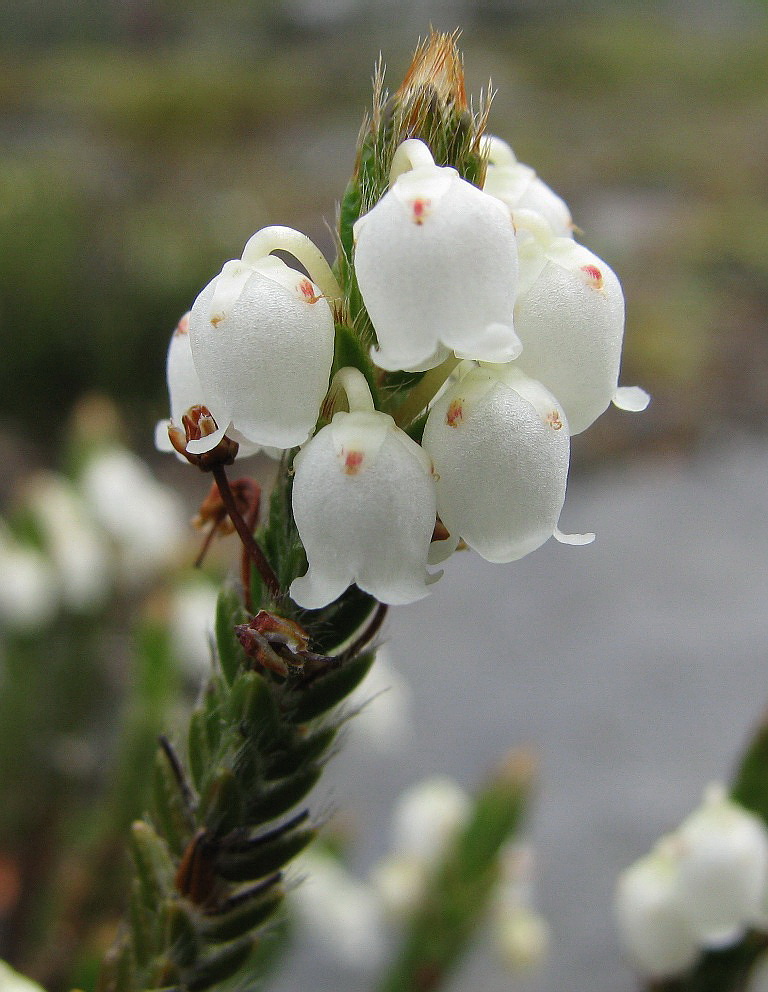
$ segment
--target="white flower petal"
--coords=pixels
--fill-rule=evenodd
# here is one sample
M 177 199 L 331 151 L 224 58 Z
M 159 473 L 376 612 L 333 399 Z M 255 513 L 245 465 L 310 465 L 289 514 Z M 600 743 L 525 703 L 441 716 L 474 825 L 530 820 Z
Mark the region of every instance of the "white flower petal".
M 545 249 L 546 263 L 529 289 L 518 298 L 515 310 L 515 327 L 524 347 L 517 364 L 524 372 L 543 383 L 559 400 L 565 412 L 572 436 L 583 431 L 606 409 L 616 394 L 624 326 L 624 299 L 619 281 L 611 269 L 591 252 L 570 240 L 557 238 Z
M 381 601 L 392 605 L 413 602 L 427 595 L 430 577 L 426 571 L 428 549 L 435 522 L 435 495 L 429 460 L 423 450 L 394 425 L 392 418 L 382 413 L 357 411 L 353 413 L 341 412 L 307 444 L 294 461 L 293 505 L 295 518 L 310 566 L 306 575 L 293 581 L 290 594 L 301 607 L 317 609 L 333 601 L 353 582 Z
M 625 386 L 617 388 L 612 399 L 613 404 L 620 409 L 629 412 L 642 412 L 647 408 L 650 402 L 650 396 L 645 390 L 640 387 L 635 386 L 629 387 Z
M 424 429 L 423 444 L 435 466 L 439 516 L 451 534 L 458 535 L 488 561 L 511 562 L 533 551 L 553 535 L 564 501 L 569 459 L 568 427 L 556 399 L 542 386 L 512 366 L 472 369 L 434 404 Z
M 207 404 L 220 429 L 232 427 L 250 443 L 284 449 L 303 443 L 313 430 L 327 388 L 333 355 L 334 327 L 331 308 L 314 282 L 276 257 L 272 255 L 260 260 L 234 263 L 233 276 L 226 275 L 223 307 L 219 282 L 229 270 L 226 265 L 222 275 L 213 280 L 197 298 L 190 314 L 190 340 L 195 370 L 199 376 Z M 201 453 L 214 446 L 209 437 L 187 445 L 190 452 Z
M 585 546 L 594 542 L 596 535 L 590 532 L 586 533 L 582 533 L 566 534 L 556 527 L 553 533 L 554 538 L 560 543 L 575 546 Z
M 435 367 L 440 345 L 480 359 L 495 362 L 510 361 L 519 347 L 512 326 L 517 277 L 517 249 L 511 219 L 501 203 L 460 178 L 454 169 L 421 166 L 401 175 L 377 205 L 356 223 L 355 269 L 359 286 L 377 335 L 380 349 L 371 354 L 377 365 L 388 370 Z

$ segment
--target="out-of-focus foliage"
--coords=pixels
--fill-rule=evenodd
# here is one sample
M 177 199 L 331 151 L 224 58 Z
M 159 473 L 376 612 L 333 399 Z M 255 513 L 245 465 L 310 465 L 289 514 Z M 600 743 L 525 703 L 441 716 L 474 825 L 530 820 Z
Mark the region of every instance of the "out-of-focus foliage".
M 145 4 L 49 6 L 45 15 L 22 4 L 8 23 L 0 69 L 0 327 L 4 348 L 0 377 L 4 427 L 48 441 L 65 411 L 85 388 L 101 388 L 130 406 L 136 430 L 164 412 L 161 369 L 169 331 L 200 289 L 255 229 L 279 217 L 331 245 L 316 217 L 331 219 L 351 166 L 348 153 L 367 102 L 367 77 L 379 46 L 390 60 L 394 80 L 419 25 L 409 24 L 408 42 L 383 29 L 376 4 L 347 4 L 320 29 L 311 3 Z M 660 6 L 578 4 L 569 7 L 489 4 L 466 5 L 467 27 L 462 42 L 475 90 L 489 72 L 513 99 L 492 107 L 490 129 L 511 140 L 520 159 L 537 162 L 541 176 L 568 200 L 596 251 L 616 259 L 629 303 L 625 381 L 645 384 L 655 401 L 646 418 L 605 417 L 588 441 L 594 451 L 651 437 L 687 442 L 718 416 L 753 422 L 765 415 L 768 348 L 762 329 L 768 310 L 768 196 L 766 192 L 768 89 L 768 22 L 761 6 L 735 3 L 702 25 Z

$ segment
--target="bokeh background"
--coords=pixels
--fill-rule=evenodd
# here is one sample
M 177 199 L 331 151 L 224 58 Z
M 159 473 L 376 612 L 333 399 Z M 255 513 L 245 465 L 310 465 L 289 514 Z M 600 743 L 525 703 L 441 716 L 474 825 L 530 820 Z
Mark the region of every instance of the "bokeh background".
M 416 727 L 407 752 L 366 763 L 349 749 L 337 765 L 334 803 L 357 805 L 363 841 L 360 865 L 385 843 L 387 805 L 417 775 L 445 769 L 471 787 L 504 746 L 531 740 L 544 751 L 543 790 L 533 830 L 543 853 L 542 905 L 555 924 L 553 963 L 538 987 L 620 991 L 634 986 L 619 960 L 608 915 L 614 873 L 691 808 L 707 778 L 725 775 L 768 693 L 764 673 L 768 362 L 768 8 L 758 0 L 596 3 L 541 0 L 227 0 L 217 3 L 134 0 L 16 0 L 4 13 L 0 60 L 0 499 L 8 500 L 19 475 L 54 462 L 69 410 L 84 393 L 103 392 L 119 403 L 127 442 L 194 498 L 197 478 L 151 452 L 152 424 L 167 412 L 163 369 L 169 332 L 203 286 L 259 227 L 276 222 L 301 228 L 330 252 L 334 210 L 352 166 L 357 129 L 370 100 L 370 77 L 381 50 L 394 89 L 420 35 L 460 27 L 470 93 L 495 86 L 490 125 L 568 201 L 586 244 L 618 271 L 626 289 L 628 316 L 623 382 L 647 387 L 654 401 L 642 417 L 610 412 L 574 444 L 574 493 L 567 526 L 599 531 L 598 550 L 547 549 L 503 575 L 468 557 L 454 568 L 429 602 L 401 611 L 389 634 L 396 664 L 414 682 Z M 310 954 L 284 988 L 363 987 L 331 969 L 325 985 Z M 506 988 L 510 979 L 479 968 L 469 987 Z

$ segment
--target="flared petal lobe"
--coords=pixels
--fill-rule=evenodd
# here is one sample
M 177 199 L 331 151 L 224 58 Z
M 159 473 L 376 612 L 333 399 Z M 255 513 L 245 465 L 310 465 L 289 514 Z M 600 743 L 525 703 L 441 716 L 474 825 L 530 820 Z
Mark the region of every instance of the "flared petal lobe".
M 433 580 L 425 568 L 435 521 L 435 494 L 430 462 L 420 447 L 396 427 L 391 417 L 381 413 L 359 411 L 352 413 L 336 412 L 332 422 L 320 431 L 296 457 L 293 490 L 293 513 L 307 556 L 310 570 L 291 584 L 291 597 L 301 606 L 311 609 L 321 608 L 339 597 L 352 582 L 382 602 L 394 605 L 413 602 L 427 595 L 429 582 Z
M 430 413 L 424 430 L 423 445 L 434 463 L 439 516 L 452 535 L 459 536 L 489 562 L 515 561 L 539 547 L 554 533 L 564 501 L 569 461 L 569 430 L 558 401 L 542 386 L 510 366 L 473 369 L 439 399 Z
M 439 364 L 449 348 L 460 356 L 495 362 L 511 361 L 519 352 L 519 343 L 513 329 L 513 312 L 517 281 L 517 249 L 509 212 L 500 202 L 460 178 L 454 169 L 423 165 L 402 174 L 378 204 L 355 224 L 355 270 L 360 290 L 377 335 L 380 349 L 372 351 L 374 363 L 387 370 L 426 368 Z
M 195 368 L 220 429 L 233 428 L 237 436 L 254 443 L 283 449 L 303 443 L 311 433 L 327 390 L 333 354 L 334 326 L 331 308 L 318 289 L 306 276 L 270 255 L 254 263 L 232 262 L 200 293 L 190 313 L 190 339 Z M 189 443 L 188 451 L 204 452 L 209 439 Z
M 609 406 L 617 391 L 624 326 L 624 297 L 618 278 L 604 262 L 587 249 L 570 240 L 557 237 L 543 250 L 531 243 L 526 244 L 525 270 L 530 265 L 538 268 L 538 274 L 518 299 L 515 309 L 515 326 L 523 346 L 517 365 L 525 373 L 538 380 L 557 397 L 567 418 L 571 435 L 584 431 Z M 544 257 L 528 258 L 528 252 L 541 256 Z

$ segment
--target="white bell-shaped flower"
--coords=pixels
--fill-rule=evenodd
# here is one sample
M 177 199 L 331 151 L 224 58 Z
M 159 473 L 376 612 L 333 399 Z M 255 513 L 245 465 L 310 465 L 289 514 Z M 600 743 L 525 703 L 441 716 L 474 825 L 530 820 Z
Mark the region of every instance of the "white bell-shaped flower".
M 283 449 L 304 443 L 314 427 L 328 385 L 334 345 L 334 320 L 327 298 L 338 298 L 339 288 L 322 255 L 303 235 L 286 228 L 265 228 L 250 239 L 240 261 L 227 262 L 222 271 L 200 294 L 191 309 L 189 334 L 194 365 L 209 408 L 218 424 L 218 431 L 187 444 L 188 452 L 199 455 L 217 445 L 225 433 L 234 438 Z M 322 286 L 270 253 L 277 248 L 292 252 L 312 273 Z
M 515 309 L 516 328 L 523 346 L 517 365 L 525 372 L 541 382 L 560 400 L 572 435 L 578 434 L 592 424 L 612 401 L 627 409 L 644 409 L 649 397 L 641 390 L 618 390 L 618 382 L 624 326 L 624 298 L 619 280 L 609 266 L 587 249 L 570 239 L 554 237 L 540 219 L 527 212 L 515 214 L 515 222 L 533 235 L 520 245 L 521 271 L 524 277 Z
M 740 938 L 747 927 L 763 916 L 768 882 L 768 831 L 760 818 L 729 799 L 722 787 L 715 786 L 708 788 L 703 804 L 684 821 L 675 835 L 679 849 L 680 877 L 679 881 L 680 893 L 693 929 L 702 944 L 712 947 L 725 946 Z
M 513 360 L 519 353 L 519 342 L 513 328 L 513 312 L 517 281 L 517 248 L 509 213 L 502 203 L 460 178 L 455 169 L 436 166 L 425 144 L 411 138 L 400 146 L 394 158 L 390 189 L 374 208 L 355 223 L 355 269 L 358 285 L 378 338 L 379 349 L 372 352 L 374 363 L 387 370 L 428 369 L 440 363 L 452 349 L 459 357 L 498 362 Z
M 366 407 L 351 400 L 352 412 L 336 412 L 331 423 L 322 429 L 296 457 L 293 490 L 293 508 L 296 524 L 307 555 L 310 570 L 291 584 L 290 595 L 301 606 L 311 609 L 321 608 L 339 597 L 352 582 L 384 603 L 395 605 L 413 602 L 426 596 L 431 578 L 426 569 L 429 546 L 435 523 L 435 494 L 429 459 L 421 448 L 398 428 L 390 416 L 373 410 L 369 393 Z
M 573 237 L 573 223 L 570 211 L 565 201 L 537 176 L 535 170 L 517 160 L 510 146 L 500 138 L 488 136 L 485 143 L 489 159 L 483 190 L 500 200 L 512 211 L 523 209 L 531 210 L 542 216 L 551 227 L 557 237 Z
M 559 401 L 538 382 L 529 378 L 512 365 L 473 368 L 441 396 L 430 411 L 421 442 L 433 460 L 437 483 L 438 514 L 450 533 L 460 537 L 483 557 L 492 562 L 510 562 L 529 554 L 553 535 L 567 543 L 589 543 L 595 535 L 563 535 L 556 528 L 565 497 L 570 448 L 568 426 Z
M 679 866 L 673 838 L 665 838 L 657 846 L 654 851 L 625 870 L 618 880 L 615 902 L 615 913 L 623 946 L 634 966 L 645 976 L 656 979 L 678 975 L 693 965 L 699 953 L 697 938 L 691 927 L 679 894 Z

